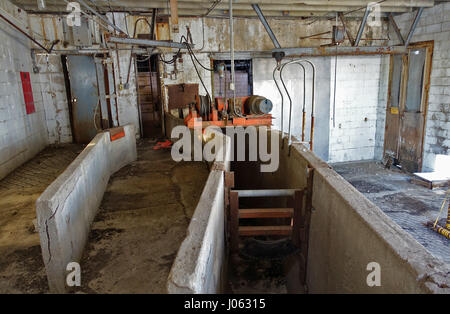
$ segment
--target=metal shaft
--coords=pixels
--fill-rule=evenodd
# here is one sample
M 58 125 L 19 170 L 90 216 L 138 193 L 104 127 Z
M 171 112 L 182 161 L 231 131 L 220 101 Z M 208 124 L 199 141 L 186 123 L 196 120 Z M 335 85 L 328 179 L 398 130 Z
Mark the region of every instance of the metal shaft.
M 276 48 L 281 48 L 281 47 L 272 30 L 269 25 L 260 8 L 258 4 L 252 4 L 252 7 L 258 16 L 261 22 L 265 28 L 275 47 Z

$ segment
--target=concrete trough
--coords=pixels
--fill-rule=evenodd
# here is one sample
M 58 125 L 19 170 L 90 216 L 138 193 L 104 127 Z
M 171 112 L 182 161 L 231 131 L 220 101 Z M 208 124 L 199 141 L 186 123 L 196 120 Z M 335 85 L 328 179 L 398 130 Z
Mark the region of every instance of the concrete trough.
M 44 192 L 38 199 L 36 203 L 36 211 L 38 223 L 41 248 L 49 285 L 50 292 L 63 293 L 67 291 L 66 281 L 67 265 L 72 262 L 79 262 L 81 258 L 89 233 L 91 224 L 98 210 L 111 175 L 137 158 L 134 125 L 123 126 L 124 136 L 111 141 L 110 130 L 98 134 L 69 166 Z
M 330 166 L 301 144 L 293 144 L 289 150 L 286 139 L 284 145 L 280 145 L 280 166 L 275 173 L 263 173 L 256 170 L 255 164 L 245 163 L 235 169 L 235 180 L 250 179 L 254 189 L 302 189 L 307 187 L 307 168 L 314 168 L 312 211 L 310 226 L 306 278 L 306 293 L 450 293 L 450 267 L 432 255 L 410 235 L 402 229 L 377 207 L 333 170 Z M 221 293 L 225 284 L 228 249 L 224 245 L 224 178 L 223 171 L 213 170 L 206 184 L 200 201 L 190 225 L 188 235 L 181 246 L 168 279 L 168 293 Z M 380 265 L 381 285 L 370 286 L 367 281 L 372 263 Z M 268 136 L 280 136 L 280 132 L 272 130 Z M 248 189 L 248 180 L 243 187 Z M 224 169 L 229 170 L 228 161 Z M 297 271 L 291 272 L 298 275 Z
M 220 133 L 205 131 L 204 136 L 211 139 L 211 133 L 220 138 L 221 143 L 218 154 L 224 157 L 221 161 L 214 161 L 211 165 L 211 171 L 187 231 L 187 236 L 181 245 L 171 269 L 167 284 L 168 293 L 182 293 L 186 294 L 205 293 L 219 293 L 224 292 L 226 265 L 225 228 L 225 219 L 224 197 L 225 193 L 224 178 L 224 171 L 230 171 L 230 160 L 231 142 L 228 137 Z

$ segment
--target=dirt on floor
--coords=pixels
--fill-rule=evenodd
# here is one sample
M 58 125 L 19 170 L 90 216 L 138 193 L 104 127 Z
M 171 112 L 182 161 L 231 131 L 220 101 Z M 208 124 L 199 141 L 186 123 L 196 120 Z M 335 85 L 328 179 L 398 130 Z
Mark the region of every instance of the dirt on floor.
M 202 162 L 176 162 L 171 159 L 170 149 L 153 150 L 155 141 L 146 139 L 138 142 L 138 160 L 123 168 L 111 177 L 99 211 L 94 221 L 81 263 L 81 286 L 73 291 L 80 293 L 166 293 L 166 282 L 172 264 L 183 239 L 207 179 L 209 172 L 206 164 Z
M 71 144 L 57 147 L 48 147 L 31 160 L 14 171 L 0 182 L 0 293 L 43 293 L 48 292 L 48 285 L 40 247 L 39 236 L 35 228 L 36 211 L 35 206 L 36 200 L 48 186 L 76 157 L 82 150 L 84 146 Z

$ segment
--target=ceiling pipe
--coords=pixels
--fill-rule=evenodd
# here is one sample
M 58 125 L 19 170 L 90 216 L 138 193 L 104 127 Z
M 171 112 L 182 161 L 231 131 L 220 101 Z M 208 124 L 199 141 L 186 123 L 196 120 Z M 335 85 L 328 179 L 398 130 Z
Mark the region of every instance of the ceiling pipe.
M 128 37 L 128 35 L 122 30 L 118 27 L 112 23 L 106 18 L 98 13 L 92 8 L 82 0 L 76 0 L 92 13 L 100 19 L 106 23 L 114 29 Z
M 258 0 L 257 2 L 261 8 L 265 10 L 265 6 L 289 6 L 293 7 L 297 6 L 312 7 L 324 7 L 328 6 L 333 8 L 333 10 L 337 10 L 337 7 L 364 7 L 375 0 L 289 0 Z M 130 9 L 133 7 L 148 8 L 154 8 L 153 6 L 158 5 L 158 8 L 166 8 L 167 2 L 161 0 L 157 1 L 139 0 L 117 0 L 109 2 L 108 0 L 99 0 L 95 1 L 97 8 L 104 7 L 109 10 L 110 4 L 113 9 L 121 6 Z M 412 7 L 430 7 L 434 6 L 434 1 L 430 0 L 398 0 L 380 4 L 383 7 L 411 8 Z M 201 0 L 178 0 L 179 5 L 194 5 L 198 6 L 204 4 L 206 9 L 211 5 L 211 1 Z M 235 9 L 255 3 L 257 1 L 251 0 L 239 0 L 239 3 L 234 3 L 234 7 Z M 37 7 L 36 0 L 19 0 L 18 3 L 30 6 Z M 47 7 L 56 6 L 58 5 L 58 1 L 51 1 L 47 0 Z M 228 4 L 217 4 L 222 8 L 228 8 Z
M 2 14 L 0 12 L 0 17 L 17 30 L 28 38 L 32 41 L 38 46 L 48 53 L 51 53 L 51 51 L 56 42 L 53 42 L 51 47 L 52 48 L 48 49 L 36 40 L 30 35 L 24 31 L 7 18 Z

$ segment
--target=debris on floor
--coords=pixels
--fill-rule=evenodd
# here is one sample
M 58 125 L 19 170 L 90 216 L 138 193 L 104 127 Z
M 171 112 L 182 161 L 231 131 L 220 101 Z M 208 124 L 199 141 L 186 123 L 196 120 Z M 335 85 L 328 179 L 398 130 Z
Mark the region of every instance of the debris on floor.
M 332 165 L 333 169 L 376 205 L 395 222 L 406 231 L 410 234 L 433 255 L 447 263 L 450 264 L 450 242 L 446 238 L 427 227 L 426 224 L 431 221 L 435 221 L 441 207 L 443 197 L 445 196 L 446 190 L 441 188 L 429 189 L 423 186 L 411 183 L 412 175 L 395 168 L 387 169 L 381 163 L 373 161 L 357 162 L 338 163 Z

